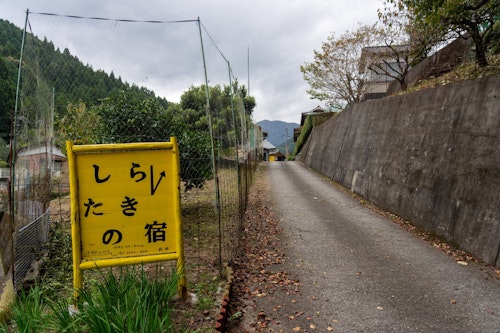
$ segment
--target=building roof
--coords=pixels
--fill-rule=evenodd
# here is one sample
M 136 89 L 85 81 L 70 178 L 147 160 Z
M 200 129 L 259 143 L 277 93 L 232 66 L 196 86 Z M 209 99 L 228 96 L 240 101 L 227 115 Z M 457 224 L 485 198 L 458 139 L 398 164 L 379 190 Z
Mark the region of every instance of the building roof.
M 301 116 L 301 120 L 300 124 L 302 127 L 304 123 L 307 116 L 325 112 L 327 111 L 323 108 L 319 106 L 318 106 L 307 112 L 302 113 Z
M 27 156 L 41 154 L 49 153 L 55 156 L 61 157 L 65 158 L 66 157 L 58 148 L 54 146 L 50 147 L 47 147 L 43 145 L 38 145 L 40 146 L 35 146 L 31 147 L 28 149 L 22 149 L 18 154 L 18 156 Z
M 266 139 L 264 140 L 263 141 L 263 148 L 266 149 L 273 150 L 271 149 L 276 149 L 276 147 L 270 142 Z

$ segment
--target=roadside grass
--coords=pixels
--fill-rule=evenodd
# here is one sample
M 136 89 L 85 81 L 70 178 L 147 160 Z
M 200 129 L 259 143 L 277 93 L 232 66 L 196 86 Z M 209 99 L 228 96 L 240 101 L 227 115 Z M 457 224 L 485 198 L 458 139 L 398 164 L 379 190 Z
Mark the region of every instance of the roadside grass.
M 99 271 L 100 278 L 82 289 L 75 308 L 68 298 L 54 298 L 37 284 L 25 292 L 20 292 L 11 309 L 11 320 L 9 325 L 3 323 L 0 327 L 0 332 L 66 332 L 70 333 L 97 332 L 109 333 L 116 332 L 174 332 L 174 324 L 171 318 L 173 298 L 177 293 L 178 275 L 174 269 L 168 277 L 162 277 L 159 273 L 155 279 L 151 279 L 145 271 L 136 267 L 125 267 L 116 272 L 109 270 L 107 272 Z
M 181 202 L 185 258 L 185 272 L 189 297 L 186 301 L 172 296 L 177 293 L 176 276 L 169 274 L 175 267 L 175 262 L 165 262 L 140 266 L 129 266 L 129 272 L 120 268 L 84 271 L 84 288 L 81 292 L 79 312 L 67 311 L 73 307 L 73 276 L 69 195 L 57 196 L 51 203 L 51 224 L 49 241 L 44 250 L 46 255 L 37 278 L 22 287 L 28 292 L 20 292 L 4 323 L 0 323 L 0 332 L 127 332 L 170 332 L 213 332 L 222 296 L 223 287 L 226 282 L 221 276 L 219 253 L 228 254 L 239 244 L 232 234 L 240 224 L 236 219 L 240 216 L 237 172 L 221 168 L 220 189 L 222 218 L 218 221 L 214 185 L 209 181 L 203 189 L 196 188 L 186 192 L 181 185 Z M 152 301 L 150 293 L 157 293 L 156 281 L 164 281 L 165 275 L 171 279 L 173 294 L 164 295 L 166 299 L 161 302 Z M 152 303 L 164 304 L 160 307 L 151 307 Z M 229 243 L 221 245 L 221 236 Z M 140 289 L 133 283 L 138 283 L 145 289 Z M 142 325 L 157 325 L 160 329 Z

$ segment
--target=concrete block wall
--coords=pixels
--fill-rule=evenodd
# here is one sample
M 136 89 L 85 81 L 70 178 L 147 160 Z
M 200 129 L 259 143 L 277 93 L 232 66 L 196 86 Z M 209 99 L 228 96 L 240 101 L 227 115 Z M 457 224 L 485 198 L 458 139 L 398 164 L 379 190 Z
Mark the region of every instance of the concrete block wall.
M 443 238 L 487 263 L 500 267 L 500 75 L 452 84 L 405 95 L 389 97 L 357 104 L 314 129 L 302 151 L 301 159 L 304 163 L 385 209 L 407 219 L 422 229 Z

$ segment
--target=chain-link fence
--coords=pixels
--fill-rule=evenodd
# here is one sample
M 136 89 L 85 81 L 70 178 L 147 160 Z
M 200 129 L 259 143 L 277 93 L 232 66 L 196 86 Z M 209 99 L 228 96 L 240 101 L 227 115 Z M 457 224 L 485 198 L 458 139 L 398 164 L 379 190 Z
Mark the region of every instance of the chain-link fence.
M 238 251 L 247 194 L 257 163 L 261 158 L 262 133 L 251 121 L 251 112 L 255 103 L 235 78 L 229 63 L 199 19 L 169 22 L 117 20 L 36 13 L 27 13 L 20 63 L 20 76 L 14 123 L 11 205 L 14 244 L 13 269 L 15 285 L 18 289 L 40 259 L 54 271 L 62 290 L 71 289 L 71 265 L 70 210 L 67 162 L 64 141 L 70 140 L 78 144 L 166 141 L 173 135 L 178 139 L 181 161 L 181 203 L 184 235 L 186 274 L 192 286 L 219 278 L 223 265 L 230 262 Z M 171 101 L 176 94 L 183 97 L 179 101 Z

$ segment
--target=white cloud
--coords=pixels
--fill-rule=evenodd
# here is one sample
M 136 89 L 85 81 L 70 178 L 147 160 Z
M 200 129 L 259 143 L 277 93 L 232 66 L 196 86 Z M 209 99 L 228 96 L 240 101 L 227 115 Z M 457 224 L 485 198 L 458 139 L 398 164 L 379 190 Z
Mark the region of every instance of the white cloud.
M 150 1 L 115 0 L 111 1 L 31 0 L 20 1 L 0 0 L 0 18 L 6 19 L 20 27 L 24 26 L 26 8 L 30 11 L 85 16 L 140 20 L 159 20 L 163 21 L 200 19 L 219 49 L 215 49 L 208 37 L 203 36 L 210 84 L 227 84 L 227 65 L 224 60 L 216 56 L 220 49 L 231 65 L 233 73 L 241 84 L 247 85 L 247 53 L 250 49 L 250 91 L 258 103 L 253 117 L 257 121 L 266 119 L 299 122 L 301 112 L 307 111 L 322 103 L 310 99 L 306 93 L 307 86 L 299 69 L 302 63 L 312 61 L 313 49 L 321 49 L 321 44 L 331 32 L 341 33 L 354 27 L 358 22 L 371 23 L 376 20 L 380 1 L 366 0 L 337 1 L 327 0 L 282 0 L 232 1 L 228 0 L 198 1 L 194 0 Z M 62 49 L 67 48 L 85 63 L 90 63 L 95 68 L 102 68 L 138 85 L 144 85 L 175 102 L 183 91 L 193 84 L 200 84 L 204 82 L 198 30 L 196 23 L 183 23 L 164 25 L 151 25 L 69 19 L 30 15 L 30 22 L 34 32 L 47 28 L 46 37 Z

